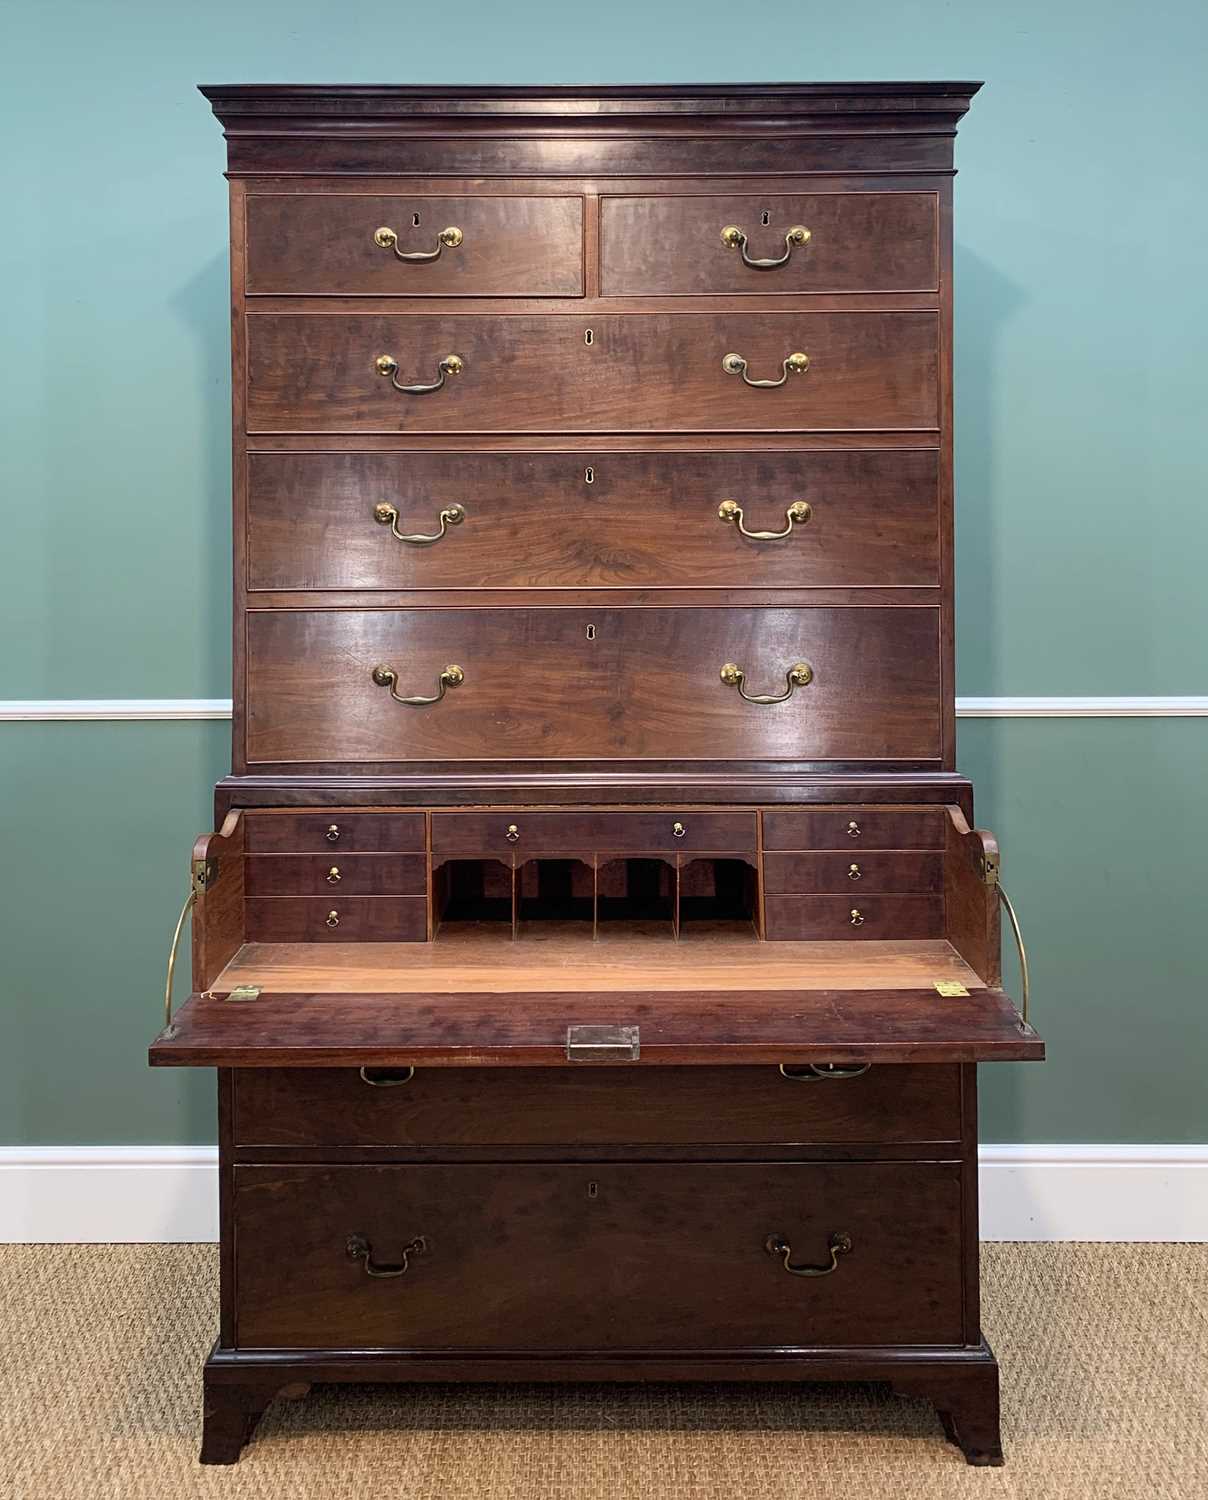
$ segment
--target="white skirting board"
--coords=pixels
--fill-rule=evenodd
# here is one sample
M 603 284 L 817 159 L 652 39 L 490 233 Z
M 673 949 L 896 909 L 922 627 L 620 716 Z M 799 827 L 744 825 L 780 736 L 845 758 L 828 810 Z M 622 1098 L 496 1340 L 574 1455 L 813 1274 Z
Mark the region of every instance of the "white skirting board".
M 986 1240 L 1208 1241 L 1208 1145 L 990 1145 L 981 1151 L 981 1231 Z M 0 1243 L 208 1242 L 217 1239 L 216 1150 L 211 1147 L 0 1147 Z

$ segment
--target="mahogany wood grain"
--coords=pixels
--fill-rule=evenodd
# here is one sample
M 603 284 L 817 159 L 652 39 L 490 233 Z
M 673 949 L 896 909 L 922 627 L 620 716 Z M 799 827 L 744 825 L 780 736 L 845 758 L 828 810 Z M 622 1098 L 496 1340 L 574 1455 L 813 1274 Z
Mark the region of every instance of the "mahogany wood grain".
M 938 426 L 938 319 L 934 313 L 718 313 L 635 316 L 492 316 L 248 315 L 248 432 L 411 432 L 733 430 L 792 431 L 893 428 L 927 432 Z M 429 395 L 403 395 L 374 370 L 379 355 L 396 359 L 400 383 L 433 382 L 441 359 L 452 352 L 464 360 L 464 370 Z M 736 351 L 748 360 L 751 379 L 780 378 L 786 357 L 797 350 L 810 356 L 810 368 L 775 389 L 753 389 L 721 368 L 724 355 Z
M 858 905 L 858 897 L 870 893 L 942 893 L 944 889 L 944 856 L 938 851 L 843 851 L 832 852 L 766 853 L 763 865 L 766 893 L 772 896 L 799 893 L 844 892 Z
M 935 807 L 876 809 L 853 805 L 797 810 L 780 809 L 763 813 L 763 842 L 766 849 L 821 850 L 900 849 L 944 848 L 946 815 L 943 809 Z
M 684 1348 L 781 1346 L 822 1341 L 870 1345 L 893 1339 L 941 1344 L 961 1341 L 959 1168 L 955 1163 L 674 1165 L 593 1163 L 589 1165 L 514 1164 L 504 1173 L 491 1166 L 236 1166 L 238 1346 L 242 1347 L 419 1348 Z M 769 1234 L 785 1237 L 799 1262 L 826 1262 L 829 1236 L 850 1234 L 853 1247 L 828 1278 L 795 1278 L 763 1246 Z M 425 1244 L 398 1280 L 374 1280 L 344 1249 L 349 1235 L 366 1237 L 377 1262 L 397 1261 L 402 1247 L 420 1236 Z M 908 1265 L 912 1295 L 901 1297 L 898 1279 Z
M 920 450 L 891 451 L 659 454 L 423 452 L 379 453 L 252 453 L 248 465 L 248 585 L 250 590 L 672 588 L 935 586 L 939 577 L 936 452 Z M 726 498 L 740 503 L 748 530 L 785 530 L 784 512 L 798 499 L 810 505 L 810 518 L 781 541 L 751 541 L 717 513 Z M 401 543 L 372 514 L 383 501 L 397 508 L 402 533 L 436 534 L 441 510 L 457 503 L 466 518 L 432 546 Z
M 246 863 L 246 890 L 250 897 L 272 897 L 306 895 L 321 896 L 335 904 L 350 896 L 426 895 L 427 885 L 427 859 L 423 853 L 338 855 L 333 852 L 322 855 L 287 854 L 251 856 Z
M 287 197 L 254 190 L 247 200 L 247 293 L 403 296 L 577 296 L 583 293 L 583 207 L 581 197 L 492 197 L 479 194 L 437 196 L 421 191 L 385 196 L 346 192 Z M 459 246 L 443 248 L 437 260 L 405 263 L 391 247 L 378 246 L 373 237 L 379 226 L 394 229 L 400 253 L 430 252 L 438 247 L 440 231 L 453 225 L 465 236 Z
M 1001 911 L 996 885 L 986 880 L 987 867 L 998 872 L 999 854 L 997 840 L 987 831 L 970 829 L 960 809 L 951 808 L 945 819 L 946 846 L 945 861 L 945 933 L 987 984 L 1001 984 Z
M 883 940 L 890 937 L 921 939 L 941 937 L 944 929 L 944 902 L 940 895 L 855 893 L 836 894 L 772 895 L 765 896 L 766 936 L 771 940 Z
M 360 941 L 374 943 L 424 942 L 428 934 L 427 902 L 425 896 L 352 896 L 341 894 L 298 897 L 290 896 L 248 897 L 245 904 L 247 938 L 253 942 L 312 943 Z
M 248 763 L 436 760 L 705 757 L 709 758 L 918 759 L 939 757 L 937 615 L 932 609 L 746 609 L 584 609 L 340 611 L 253 611 L 248 618 Z M 815 679 L 782 704 L 752 705 L 719 679 L 723 662 L 744 668 L 748 693 L 783 693 L 786 671 L 797 660 L 812 664 Z M 445 665 L 461 665 L 466 679 L 436 704 L 419 709 L 398 704 L 370 677 L 377 663 L 395 668 L 403 695 L 432 695 Z
M 756 844 L 756 816 L 754 812 L 714 812 L 676 808 L 655 812 L 624 812 L 618 811 L 560 812 L 500 808 L 487 811 L 434 813 L 432 819 L 432 853 L 493 854 L 523 857 L 526 853 L 558 850 L 625 851 L 636 855 L 648 850 L 666 851 L 753 852 Z
M 192 918 L 192 983 L 195 990 L 203 990 L 213 981 L 246 939 L 244 920 L 245 865 L 244 853 L 247 818 L 242 812 L 234 811 L 226 814 L 219 832 L 199 836 L 193 847 L 190 879 L 196 896 Z M 193 872 L 199 860 L 205 862 L 207 869 L 204 883 L 199 884 Z
M 332 854 L 422 851 L 426 848 L 425 814 L 418 812 L 408 813 L 350 810 L 341 807 L 306 813 L 250 809 L 245 815 L 248 853 L 290 853 L 327 852 Z
M 686 195 L 668 193 L 657 196 L 603 196 L 601 200 L 601 289 L 604 294 L 744 294 L 938 290 L 938 229 L 935 193 L 851 193 Z M 785 254 L 785 236 L 791 226 L 802 225 L 811 231 L 806 245 L 794 245 L 786 263 L 775 268 L 753 268 L 721 240 L 721 228 L 732 225 L 744 230 L 749 258 L 779 258 Z

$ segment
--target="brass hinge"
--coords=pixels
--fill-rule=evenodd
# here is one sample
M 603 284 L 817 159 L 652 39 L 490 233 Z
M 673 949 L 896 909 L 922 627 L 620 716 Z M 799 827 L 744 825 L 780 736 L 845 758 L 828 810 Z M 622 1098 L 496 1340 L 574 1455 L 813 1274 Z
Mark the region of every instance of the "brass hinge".
M 205 859 L 196 859 L 192 861 L 192 879 L 195 893 L 200 894 L 217 881 L 219 873 L 219 862 L 217 858 L 213 857 Z
M 593 1025 L 568 1025 L 566 1040 L 566 1057 L 569 1062 L 637 1061 L 640 1055 L 639 1026 Z
M 228 1001 L 237 1002 L 254 1001 L 259 997 L 261 990 L 260 986 L 248 985 L 240 985 L 235 987 L 223 998 Z
M 983 853 L 979 859 L 979 868 L 981 879 L 986 886 L 993 887 L 997 885 L 999 880 L 999 857 L 996 853 Z

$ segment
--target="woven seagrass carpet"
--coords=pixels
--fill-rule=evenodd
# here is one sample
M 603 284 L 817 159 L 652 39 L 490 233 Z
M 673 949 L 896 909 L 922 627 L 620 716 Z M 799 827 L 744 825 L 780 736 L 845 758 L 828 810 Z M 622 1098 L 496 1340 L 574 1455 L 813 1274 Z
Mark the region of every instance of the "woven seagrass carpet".
M 1208 1246 L 1003 1244 L 984 1246 L 984 1324 L 1003 1366 L 1005 1469 L 970 1469 L 943 1437 L 929 1404 L 871 1387 L 317 1387 L 304 1402 L 274 1402 L 236 1469 L 197 1467 L 200 1363 L 213 1338 L 216 1306 L 216 1252 L 211 1246 L 0 1246 L 0 1495 L 5 1500 L 154 1500 L 216 1496 L 230 1500 L 650 1500 L 939 1500 L 970 1496 L 1026 1500 L 1204 1500 L 1208 1495 Z

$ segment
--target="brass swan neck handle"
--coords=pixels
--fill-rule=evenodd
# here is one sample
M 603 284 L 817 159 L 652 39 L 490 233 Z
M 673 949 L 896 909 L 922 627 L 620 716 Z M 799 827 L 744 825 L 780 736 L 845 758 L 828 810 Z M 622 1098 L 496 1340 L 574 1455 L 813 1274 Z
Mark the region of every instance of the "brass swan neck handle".
M 394 388 L 403 394 L 418 395 L 427 394 L 440 390 L 445 384 L 446 378 L 456 376 L 463 372 L 465 365 L 464 359 L 455 353 L 449 353 L 438 362 L 438 377 L 434 382 L 405 384 L 398 380 L 398 363 L 391 354 L 382 354 L 375 359 L 374 366 L 380 376 L 389 378 Z
M 401 1249 L 401 1262 L 393 1264 L 376 1262 L 373 1257 L 372 1244 L 366 1235 L 357 1232 L 347 1238 L 345 1247 L 347 1256 L 354 1260 L 361 1260 L 366 1274 L 373 1278 L 384 1279 L 400 1277 L 406 1274 L 410 1267 L 411 1258 L 423 1255 L 427 1248 L 426 1240 L 421 1236 L 416 1236 Z
M 390 227 L 380 227 L 373 233 L 373 241 L 380 248 L 391 249 L 400 261 L 414 263 L 425 263 L 437 260 L 445 248 L 456 248 L 463 243 L 464 235 L 460 228 L 452 225 L 438 232 L 436 249 L 431 251 L 421 252 L 402 252 L 398 247 L 398 234 Z
M 732 523 L 740 534 L 752 540 L 777 540 L 789 536 L 796 524 L 804 524 L 812 518 L 812 507 L 806 501 L 794 501 L 785 511 L 786 527 L 780 531 L 759 531 L 749 530 L 744 523 L 744 509 L 732 498 L 721 501 L 717 515 L 723 522 Z
M 397 692 L 398 675 L 394 668 L 387 664 L 379 664 L 372 669 L 371 676 L 375 685 L 389 689 L 391 697 L 400 704 L 415 707 L 428 706 L 439 702 L 444 698 L 447 689 L 461 685 L 466 678 L 462 668 L 455 664 L 449 664 L 439 674 L 437 692 L 433 695 L 402 696 Z
M 790 374 L 799 375 L 806 373 L 810 364 L 809 356 L 802 352 L 794 352 L 785 357 L 782 362 L 782 376 L 777 379 L 751 379 L 748 374 L 748 362 L 744 355 L 736 353 L 727 353 L 722 359 L 722 368 L 727 374 L 739 375 L 748 386 L 755 388 L 778 388 L 785 384 Z
M 771 1234 L 763 1241 L 766 1254 L 780 1257 L 785 1271 L 794 1276 L 807 1277 L 819 1277 L 833 1274 L 837 1269 L 840 1256 L 851 1253 L 853 1246 L 850 1235 L 839 1231 L 828 1236 L 829 1264 L 821 1266 L 805 1265 L 792 1265 L 792 1245 L 780 1234 Z
M 459 525 L 466 519 L 465 507 L 456 503 L 442 508 L 438 514 L 439 530 L 434 533 L 404 533 L 399 530 L 400 513 L 397 507 L 387 502 L 382 502 L 375 505 L 372 512 L 373 518 L 379 525 L 389 525 L 393 537 L 399 542 L 417 546 L 431 545 L 441 540 L 447 533 L 449 527 Z
M 786 670 L 786 690 L 779 694 L 750 694 L 745 690 L 745 671 L 735 664 L 727 662 L 720 669 L 720 678 L 725 685 L 735 687 L 744 700 L 753 704 L 776 704 L 789 700 L 796 688 L 806 686 L 814 679 L 813 667 L 807 662 L 796 662 Z
M 785 265 L 789 260 L 795 247 L 804 245 L 811 239 L 811 231 L 803 225 L 792 225 L 785 234 L 784 239 L 786 248 L 784 254 L 776 258 L 753 258 L 748 253 L 748 236 L 739 226 L 727 225 L 721 231 L 721 238 L 727 248 L 739 250 L 744 265 L 757 270 L 770 270 Z

